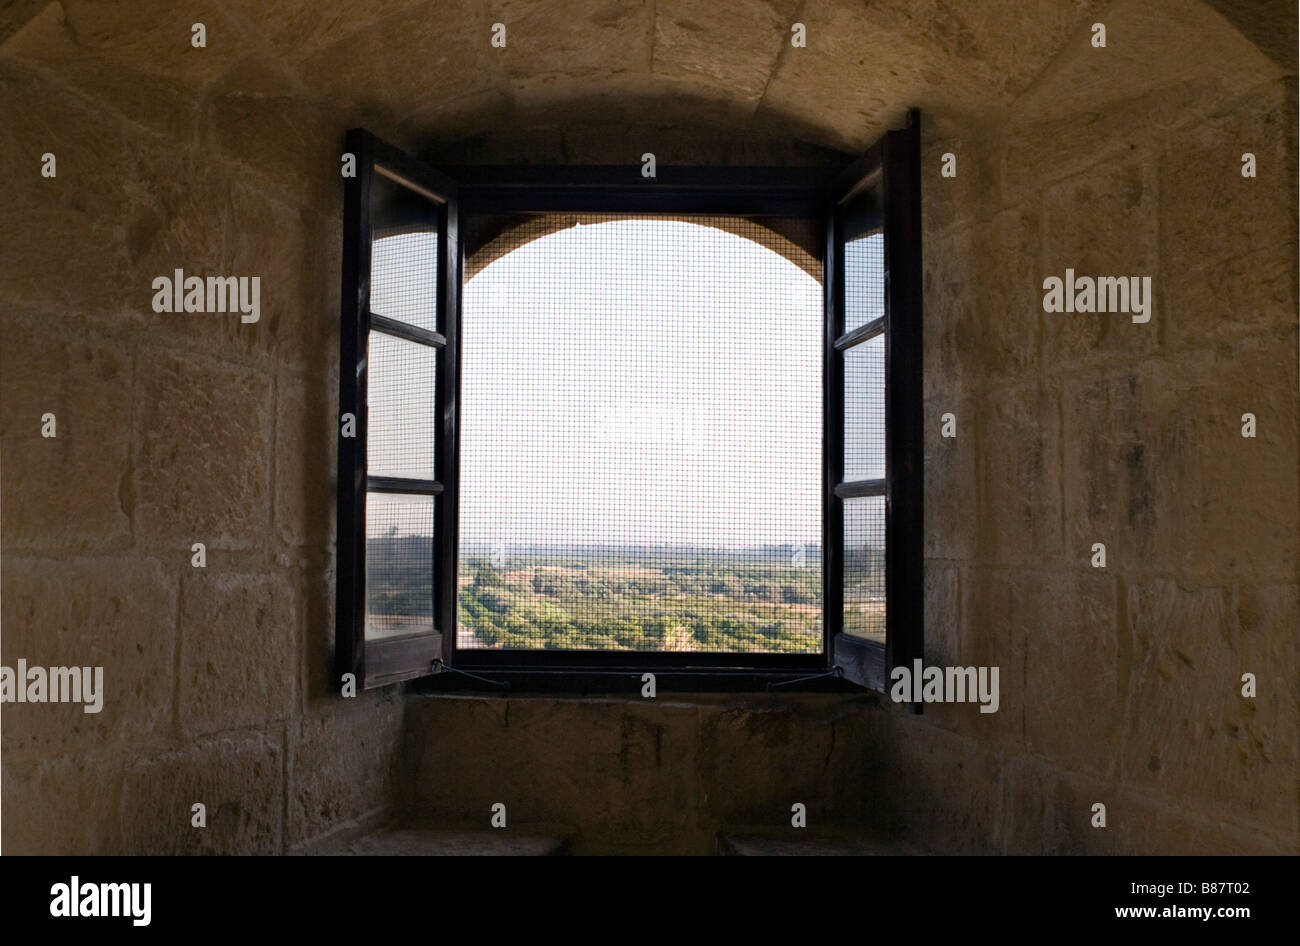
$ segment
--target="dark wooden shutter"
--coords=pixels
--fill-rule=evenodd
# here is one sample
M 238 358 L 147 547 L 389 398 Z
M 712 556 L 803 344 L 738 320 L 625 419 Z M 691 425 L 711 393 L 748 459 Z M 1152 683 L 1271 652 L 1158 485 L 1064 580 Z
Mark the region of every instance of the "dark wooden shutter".
M 458 372 L 457 356 L 460 274 L 457 187 L 451 179 L 360 130 L 349 131 L 345 150 L 355 156 L 356 176 L 345 178 L 344 245 L 340 351 L 336 629 L 336 664 L 338 676 L 352 672 L 361 687 L 372 687 L 426 675 L 450 647 L 456 624 L 456 504 Z M 343 436 L 343 417 L 354 417 L 355 437 Z
M 884 691 L 892 668 L 921 658 L 923 634 L 923 404 L 921 322 L 922 309 L 919 116 L 912 111 L 906 129 L 889 132 L 839 178 L 828 215 L 826 290 L 825 451 L 825 607 L 832 658 L 847 680 Z

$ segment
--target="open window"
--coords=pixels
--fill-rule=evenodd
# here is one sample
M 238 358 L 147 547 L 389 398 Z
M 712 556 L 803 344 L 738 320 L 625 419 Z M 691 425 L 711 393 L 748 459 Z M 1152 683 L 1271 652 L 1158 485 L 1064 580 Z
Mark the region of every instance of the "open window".
M 884 691 L 891 667 L 912 665 L 922 654 L 923 616 L 923 440 L 921 230 L 918 115 L 912 111 L 906 129 L 890 132 L 838 178 L 827 223 L 825 390 L 825 479 L 826 611 L 834 665 L 849 681 Z
M 340 412 L 356 417 L 355 436 L 339 440 L 338 667 L 369 686 L 435 674 L 439 685 L 513 685 L 578 690 L 639 688 L 643 672 L 689 679 L 689 686 L 751 689 L 803 680 L 884 687 L 886 665 L 920 653 L 920 248 L 916 125 L 891 134 L 841 177 L 811 169 L 661 168 L 650 178 L 641 168 L 425 167 L 360 131 L 348 137 L 359 173 L 347 182 Z
M 457 325 L 460 306 L 457 189 L 451 180 L 359 130 L 348 134 L 347 151 L 355 157 L 356 176 L 345 179 L 345 226 L 340 351 L 340 435 L 338 457 L 338 512 L 336 620 L 336 664 L 339 674 L 353 673 L 360 686 L 371 687 L 428 674 L 447 646 L 447 629 L 455 626 L 456 480 Z

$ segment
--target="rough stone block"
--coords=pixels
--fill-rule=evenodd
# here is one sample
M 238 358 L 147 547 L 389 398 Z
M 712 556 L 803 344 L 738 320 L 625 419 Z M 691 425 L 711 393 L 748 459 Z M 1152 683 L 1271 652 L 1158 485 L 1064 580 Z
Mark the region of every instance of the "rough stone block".
M 1120 740 L 1129 660 L 1127 630 L 1119 628 L 1115 579 L 1106 572 L 1075 571 L 1044 575 L 1022 589 L 1031 619 L 1021 626 L 1025 637 L 1024 691 L 1026 745 L 1031 752 L 1057 761 L 1063 768 L 1109 777 L 1118 772 L 1116 747 Z
M 183 579 L 182 589 L 179 700 L 181 724 L 187 733 L 202 733 L 259 724 L 286 717 L 297 704 L 299 618 L 289 583 L 280 575 L 229 574 L 209 569 L 195 569 Z
M 1248 39 L 1225 25 L 1209 4 L 1187 4 L 1178 0 L 1132 0 L 1095 7 L 1095 16 L 1074 21 L 1075 29 L 1048 67 L 1014 106 L 1020 114 L 1037 117 L 1086 115 L 1133 97 L 1136 91 L 1178 87 L 1212 79 L 1241 94 L 1276 74 L 1276 67 Z M 1092 47 L 1090 25 L 1098 20 L 1106 23 L 1107 45 L 1104 50 Z
M 967 368 L 969 355 L 978 343 L 980 328 L 977 313 L 977 289 L 975 273 L 980 261 L 975 252 L 972 230 L 967 228 L 923 244 L 923 356 L 925 397 L 952 397 L 968 383 L 979 380 L 979 366 L 973 363 Z
M 283 193 L 265 179 L 253 178 L 216 163 L 196 164 L 192 159 L 155 155 L 147 173 L 160 183 L 133 209 L 126 228 L 136 295 L 154 341 L 168 347 L 209 353 L 220 352 L 254 366 L 269 365 L 272 355 L 295 370 L 330 371 L 337 362 L 341 222 L 329 212 L 337 210 L 341 196 L 333 195 L 317 211 L 295 207 L 281 200 Z M 172 277 L 178 267 L 186 275 L 259 278 L 259 310 L 257 322 L 242 322 L 242 312 L 153 313 L 151 281 L 158 276 Z
M 1095 541 L 1107 545 L 1107 568 L 1157 568 L 1204 574 L 1244 571 L 1262 576 L 1282 577 L 1295 574 L 1298 443 L 1294 359 L 1281 353 L 1295 344 L 1261 340 L 1237 345 L 1224 357 L 1208 351 L 1173 362 L 1147 361 L 1122 374 L 1067 381 L 1063 398 L 1067 552 L 1085 562 Z M 1257 438 L 1241 437 L 1241 415 L 1247 411 L 1257 414 Z
M 303 701 L 331 699 L 339 693 L 341 682 L 334 675 L 335 616 L 336 587 L 334 566 L 335 558 L 333 551 L 300 551 L 299 565 L 305 560 L 307 564 L 298 577 L 295 589 L 302 617 Z
M 1000 384 L 1037 375 L 1043 319 L 1039 257 L 1037 213 L 1019 208 L 1003 211 L 926 244 L 924 275 L 924 336 L 927 397 L 984 389 Z
M 403 702 L 390 693 L 376 699 L 372 694 L 355 698 L 359 706 L 348 706 L 340 696 L 333 705 L 302 717 L 289 725 L 289 800 L 286 845 L 289 849 L 302 845 L 342 824 L 393 804 L 400 759 Z
M 1294 263 L 1293 228 L 1296 220 L 1291 204 L 1279 197 L 1293 189 L 1294 179 L 1289 176 L 1286 152 L 1294 143 L 1294 114 L 1287 111 L 1283 82 L 1273 82 L 1254 91 L 1221 117 L 1195 122 L 1170 136 L 1160 164 L 1160 230 L 1164 263 L 1170 277 L 1242 255 L 1262 259 L 1276 252 L 1287 253 Z M 1257 178 L 1242 177 L 1242 156 L 1246 151 L 1255 154 Z
M 654 704 L 615 699 L 504 699 L 429 698 L 412 703 L 406 726 L 423 741 L 417 756 L 408 748 L 415 768 L 413 817 L 428 822 L 466 826 L 487 825 L 492 803 L 504 802 L 514 823 L 570 824 L 579 830 L 577 850 L 710 852 L 719 823 L 789 824 L 790 806 L 799 800 L 809 805 L 809 816 L 822 822 L 851 820 L 871 799 L 861 770 L 875 756 L 861 747 L 879 742 L 859 701 L 836 695 L 749 701 L 692 697 L 677 701 L 662 690 Z
M 310 308 L 324 289 L 308 292 L 304 284 L 310 275 L 298 262 L 311 254 L 301 213 L 269 197 L 268 186 L 211 157 L 156 148 L 143 154 L 131 174 L 134 180 L 150 182 L 138 189 L 124 220 L 129 276 L 122 295 L 131 300 L 153 343 L 165 347 L 238 359 L 250 366 L 268 366 L 277 342 L 276 326 L 285 319 L 284 312 Z M 256 322 L 244 323 L 237 302 L 227 304 L 227 312 L 154 312 L 152 282 L 161 275 L 173 280 L 177 268 L 186 276 L 259 277 L 259 316 Z
M 3 665 L 16 668 L 18 658 L 26 658 L 29 667 L 103 667 L 103 703 L 99 713 L 86 713 L 82 703 L 7 704 L 4 710 L 3 740 L 6 763 L 18 758 L 57 755 L 91 743 L 100 744 L 170 729 L 176 638 L 176 584 L 155 561 L 123 557 L 55 560 L 6 557 L 3 572 Z
M 7 134 L 0 139 L 0 159 L 15 172 L 14 184 L 0 213 L 0 221 L 8 232 L 23 236 L 7 243 L 5 265 L 0 268 L 0 294 L 8 305 L 25 304 L 41 312 L 67 311 L 70 323 L 121 326 L 133 320 L 122 311 L 129 307 L 131 279 L 119 224 L 129 211 L 139 138 L 129 134 L 116 117 L 97 108 L 94 103 L 54 83 L 31 68 L 0 56 L 0 100 L 6 103 Z M 43 153 L 55 155 L 56 177 L 42 178 Z M 148 282 L 137 288 L 143 305 L 148 306 Z
M 638 180 L 642 153 L 652 149 L 660 168 L 678 164 L 727 161 L 725 142 L 741 133 L 750 110 L 740 101 L 715 96 L 704 81 L 661 77 L 649 88 L 642 77 L 632 74 L 613 76 L 593 88 L 589 77 L 572 77 L 562 73 L 547 73 L 518 81 L 513 87 L 515 111 L 523 115 L 545 116 L 535 123 L 553 130 L 570 161 L 622 165 Z M 537 151 L 527 145 L 527 138 L 516 137 L 529 161 L 541 160 L 537 155 L 548 153 L 549 139 L 542 137 Z M 650 149 L 642 141 L 654 143 Z
M 879 789 L 883 797 L 872 802 L 891 814 L 884 828 L 893 834 L 928 850 L 946 854 L 997 854 L 1003 821 L 1010 815 L 1002 810 L 1004 767 L 999 757 L 964 738 L 935 727 L 923 716 L 891 713 L 889 743 L 880 760 L 882 771 L 890 774 Z
M 487 0 L 483 44 L 487 56 L 496 55 L 507 78 L 514 79 L 552 73 L 569 77 L 615 76 L 629 72 L 643 73 L 650 63 L 653 9 L 641 4 L 622 0 L 579 0 L 573 3 L 562 0 Z M 498 21 L 507 27 L 507 46 L 501 50 L 488 47 L 488 26 Z
M 283 88 L 273 94 L 253 93 L 237 90 L 211 92 L 203 101 L 199 126 L 205 151 L 216 152 L 275 188 L 278 195 L 296 207 L 307 208 L 332 218 L 336 229 L 341 226 L 343 182 L 340 172 L 347 118 L 326 103 L 305 100 Z M 267 227 L 267 232 L 288 236 L 284 231 L 267 226 L 271 222 L 253 216 L 246 225 Z M 333 243 L 342 244 L 337 231 Z
M 394 140 L 415 140 L 423 138 L 436 143 L 437 164 L 450 165 L 544 163 L 563 161 L 562 131 L 553 124 L 553 118 L 544 115 L 534 121 L 517 113 L 512 96 L 506 88 L 492 87 L 479 90 L 449 101 L 424 102 L 401 118 L 399 128 L 393 131 Z
M 922 227 L 924 248 L 929 256 L 929 240 L 976 223 L 985 218 L 1000 198 L 1000 143 L 963 115 L 933 114 L 928 112 L 922 126 Z M 955 157 L 956 176 L 944 177 L 942 173 L 945 163 L 942 157 L 949 152 Z
M 260 0 L 230 0 L 226 4 L 254 27 L 279 57 L 289 60 L 303 59 L 326 47 L 343 41 L 362 30 L 378 25 L 386 19 L 419 8 L 425 8 L 426 17 L 439 15 L 428 12 L 428 0 L 313 0 L 310 6 L 298 6 L 294 4 L 268 4 Z
M 492 22 L 481 7 L 443 6 L 435 12 L 427 6 L 400 10 L 351 33 L 345 39 L 322 47 L 302 61 L 296 68 L 303 82 L 321 96 L 337 103 L 354 103 L 377 113 L 395 117 L 426 102 L 433 89 L 439 98 L 450 99 L 496 84 L 504 63 L 492 54 L 507 52 L 490 46 Z M 510 37 L 508 23 L 507 38 L 518 43 L 521 37 Z
M 227 272 L 261 276 L 261 318 L 257 324 L 240 324 L 235 318 L 237 329 L 275 353 L 278 363 L 325 378 L 336 377 L 338 356 L 342 222 L 311 210 L 301 210 L 267 199 L 265 192 L 242 188 L 233 195 L 234 217 L 242 225 L 227 237 L 222 262 Z M 260 241 L 239 237 L 243 222 L 255 221 L 274 237 Z
M 336 447 L 339 438 L 337 394 L 322 382 L 282 378 L 276 384 L 276 474 L 274 487 L 276 528 L 281 540 L 292 546 L 311 545 L 323 547 L 333 540 L 335 524 Z
M 676 830 L 689 826 L 694 814 L 692 739 L 696 715 L 689 711 L 642 710 L 617 700 L 479 700 L 443 699 L 424 702 L 417 716 L 429 742 L 420 765 L 417 790 L 419 818 L 468 826 L 489 825 L 492 803 L 503 802 L 516 823 L 554 823 L 579 825 L 587 835 L 603 838 L 624 831 L 649 841 L 669 839 Z
M 1152 803 L 1149 799 L 1121 795 L 1112 815 L 1108 809 L 1108 823 L 1113 825 L 1118 818 L 1132 838 L 1136 853 L 1163 856 L 1209 856 L 1232 857 L 1247 855 L 1294 855 L 1300 852 L 1294 833 L 1281 835 L 1254 828 L 1234 826 L 1214 817 L 1201 817 L 1186 814 L 1167 804 Z
M 939 0 L 886 0 L 870 3 L 869 12 L 872 27 L 904 30 L 924 40 L 927 47 L 940 52 L 948 63 L 983 79 L 988 94 L 1006 102 L 1018 95 L 1043 69 L 1071 37 L 1076 36 L 1093 14 L 1107 5 L 1106 0 L 1081 0 L 1027 5 L 1016 0 L 985 0 L 981 3 L 956 5 Z
M 98 57 L 40 64 L 50 73 L 94 102 L 98 108 L 113 117 L 120 116 L 143 129 L 172 141 L 193 139 L 198 116 L 198 104 L 195 89 L 184 81 L 154 74 Z M 163 147 L 162 139 L 154 138 L 154 147 Z M 145 135 L 138 135 L 143 145 L 149 140 Z M 137 130 L 128 126 L 128 133 L 137 136 Z
M 982 398 L 975 421 L 979 439 L 976 460 L 979 482 L 974 558 L 983 564 L 1023 562 L 1039 565 L 1062 554 L 1062 509 L 1059 418 L 1059 396 L 1054 391 L 1035 386 L 999 390 Z
M 698 754 L 703 826 L 735 824 L 789 828 L 793 803 L 805 804 L 809 826 L 860 822 L 870 802 L 871 741 L 863 737 L 858 711 L 842 697 L 815 698 L 810 696 L 766 701 L 701 713 Z
M 1028 640 L 1048 618 L 1042 614 L 1036 588 L 1043 579 L 1042 573 L 966 567 L 961 570 L 961 625 L 952 666 L 998 668 L 998 711 L 983 713 L 978 702 L 924 704 L 925 718 L 958 731 L 965 738 L 986 747 L 1019 750 L 1023 745 L 1026 715 L 1034 709 L 1027 699 L 1025 687 Z
M 682 78 L 701 77 L 728 88 L 733 96 L 757 103 L 766 88 L 767 81 L 784 47 L 790 44 L 798 4 L 792 0 L 749 0 L 724 6 L 701 5 L 690 0 L 664 0 L 653 7 L 653 50 L 651 67 L 654 74 Z M 644 28 L 643 15 L 630 15 L 638 8 L 630 4 L 624 8 L 628 25 L 638 32 Z M 596 16 L 609 16 L 610 5 L 602 0 L 590 0 Z
M 123 549 L 131 544 L 131 465 L 129 455 L 132 406 L 132 360 L 124 348 L 114 343 L 74 336 L 58 320 L 36 317 L 21 319 L 9 314 L 0 346 L 0 374 L 5 380 L 0 406 L 0 438 L 4 451 L 4 542 L 9 549 L 59 553 Z M 55 414 L 55 438 L 42 436 L 44 414 Z
M 974 225 L 969 235 L 975 260 L 973 287 L 976 304 L 977 335 L 961 339 L 959 349 L 964 377 L 969 381 L 976 377 L 996 382 L 1000 380 L 1023 380 L 1037 375 L 1040 368 L 1041 339 L 1047 315 L 1043 312 L 1041 286 L 1044 277 L 1041 256 L 1042 237 L 1037 210 L 1020 207 L 996 213 L 990 220 Z
M 1178 547 L 1189 550 L 1192 561 L 1222 573 L 1253 575 L 1258 580 L 1292 581 L 1296 573 L 1300 523 L 1300 413 L 1297 409 L 1297 330 L 1293 327 L 1277 335 L 1244 341 L 1198 357 L 1179 361 L 1181 398 L 1165 409 L 1169 427 L 1184 429 L 1198 440 L 1179 497 L 1180 507 L 1191 512 L 1174 520 L 1179 530 Z M 1242 416 L 1246 411 L 1256 415 L 1256 438 L 1242 438 Z M 1181 414 L 1186 419 L 1181 425 L 1171 419 Z
M 49 5 L 48 0 L 14 0 L 7 6 L 5 19 L 0 22 L 0 43 L 6 40 Z
M 1178 350 L 1228 343 L 1243 335 L 1294 326 L 1298 309 L 1294 253 L 1284 249 L 1263 248 L 1257 253 L 1192 268 L 1165 269 L 1171 276 L 1164 284 L 1162 312 L 1164 316 L 1159 327 L 1167 349 Z
M 959 568 L 927 562 L 925 568 L 925 601 L 924 661 L 926 665 L 956 666 L 959 651 L 961 611 L 961 581 Z
M 1163 148 L 1165 134 L 1190 117 L 1207 115 L 1224 106 L 1224 89 L 1217 80 L 1201 80 L 1172 87 L 1133 93 L 1122 99 L 1105 103 L 1103 107 L 1071 115 L 1052 111 L 1045 115 L 1012 110 L 997 142 L 1004 189 L 1007 194 L 1029 195 L 1060 181 L 1082 173 L 1104 161 L 1129 159 L 1139 147 L 1147 154 L 1158 154 Z
M 111 853 L 116 847 L 117 810 L 121 781 L 120 760 L 107 753 L 88 753 L 47 758 L 20 763 L 7 759 L 3 769 L 3 846 L 5 854 L 25 856 L 93 856 Z M 11 718 L 12 710 L 6 710 L 6 724 Z
M 925 421 L 925 552 L 927 559 L 964 560 L 969 558 L 975 545 L 979 490 L 976 460 L 980 443 L 977 425 L 979 410 L 976 400 L 965 398 L 939 398 L 926 402 Z M 943 415 L 953 413 L 956 426 L 956 437 L 942 437 Z
M 802 136 L 822 141 L 849 154 L 862 153 L 888 128 L 900 127 L 905 107 L 898 103 L 916 98 L 948 63 L 916 35 L 915 24 L 892 29 L 874 21 L 873 11 L 863 4 L 833 4 L 808 19 L 807 48 L 785 50 L 777 62 L 756 114 L 774 121 L 797 122 Z M 845 81 L 866 63 L 890 60 L 888 82 L 860 83 Z M 788 25 L 783 41 L 789 43 Z
M 527 825 L 523 832 L 508 832 L 489 829 L 478 831 L 460 831 L 405 827 L 370 833 L 330 853 L 366 856 L 509 856 L 558 856 L 570 853 L 567 831 L 562 829 L 551 835 L 535 833 L 537 826 Z
M 113 852 L 129 855 L 263 855 L 283 852 L 283 754 L 280 733 L 224 737 L 156 755 L 130 765 L 124 774 L 120 820 L 121 850 Z M 205 804 L 207 828 L 192 827 L 192 806 L 196 803 Z
M 1004 827 L 1003 853 L 1019 856 L 1061 856 L 1154 854 L 1163 852 L 1143 847 L 1147 813 L 1135 814 L 1113 780 L 1096 780 L 1027 759 L 1016 759 L 1006 765 L 1004 803 L 1007 816 Z M 1093 827 L 1093 806 L 1096 802 L 1106 805 L 1106 827 Z
M 1243 631 L 1231 591 L 1223 588 L 1186 586 L 1175 580 L 1158 579 L 1128 587 L 1125 611 L 1133 643 L 1133 664 L 1129 679 L 1128 717 L 1123 748 L 1124 784 L 1146 794 L 1178 799 L 1181 805 L 1212 819 L 1292 834 L 1296 831 L 1295 778 L 1300 731 L 1297 721 L 1294 633 L 1297 622 L 1294 585 L 1271 588 L 1252 598 L 1257 612 L 1279 622 L 1265 631 Z M 1253 671 L 1262 684 L 1256 699 L 1243 698 L 1241 675 Z
M 7 40 L 0 51 L 12 57 L 53 64 L 69 61 L 98 60 L 160 76 L 169 77 L 197 86 L 211 80 L 244 54 L 249 38 L 218 8 L 210 8 L 197 15 L 191 9 L 153 6 L 125 0 L 64 0 L 50 5 Z M 192 24 L 202 22 L 206 30 L 206 47 L 192 46 Z
M 134 477 L 137 535 L 157 550 L 188 548 L 196 541 L 206 542 L 209 551 L 216 546 L 241 547 L 258 541 L 269 525 L 272 385 L 262 373 L 176 352 L 146 347 L 137 359 L 137 414 Z
M 1136 370 L 1117 376 L 1066 381 L 1063 397 L 1065 466 L 1064 477 L 1067 555 L 1081 563 L 1089 562 L 1095 542 L 1105 544 L 1108 569 L 1124 569 L 1151 563 L 1149 556 L 1156 535 L 1157 521 L 1170 501 L 1163 493 L 1173 487 L 1166 471 L 1157 470 L 1147 440 L 1153 426 L 1147 417 L 1154 411 L 1145 400 L 1154 383 Z
M 1158 347 L 1162 282 L 1169 275 L 1159 268 L 1155 154 L 1145 148 L 1105 161 L 1078 175 L 1052 186 L 1045 192 L 1041 266 L 1035 281 L 1038 311 L 1042 315 L 1047 363 L 1057 370 L 1098 362 L 1131 362 Z M 1063 280 L 1069 268 L 1076 277 L 1151 277 L 1149 322 L 1135 324 L 1132 313 L 1043 312 L 1043 280 L 1051 275 Z

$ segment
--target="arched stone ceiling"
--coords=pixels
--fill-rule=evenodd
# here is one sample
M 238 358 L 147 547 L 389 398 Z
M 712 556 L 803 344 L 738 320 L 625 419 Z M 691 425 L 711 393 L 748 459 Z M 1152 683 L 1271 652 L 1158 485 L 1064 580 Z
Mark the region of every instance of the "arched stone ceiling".
M 660 160 L 819 163 L 859 152 L 915 104 L 941 123 L 947 115 L 995 117 L 1024 96 L 1045 114 L 1069 110 L 1075 77 L 1053 66 L 1060 57 L 1085 55 L 1089 24 L 1102 18 L 1111 32 L 1111 61 L 1156 56 L 1181 76 L 1212 75 L 1225 54 L 1253 56 L 1294 72 L 1295 10 L 1283 0 L 969 0 L 341 0 L 213 0 L 179 4 L 162 0 L 11 0 L 0 8 L 0 55 L 39 65 L 71 85 L 122 100 L 123 111 L 186 107 L 196 96 L 217 94 L 316 99 L 402 143 L 449 161 L 637 161 L 642 150 L 655 150 Z M 1134 73 L 1097 58 L 1088 64 L 1097 82 L 1134 82 Z M 208 48 L 194 50 L 187 41 L 196 20 L 207 27 Z M 797 21 L 807 25 L 807 48 L 792 48 L 790 28 Z M 495 49 L 489 42 L 494 22 L 507 25 L 507 46 Z M 1168 22 L 1188 24 L 1185 35 L 1169 37 Z M 1142 32 L 1136 45 L 1125 43 L 1125 25 Z

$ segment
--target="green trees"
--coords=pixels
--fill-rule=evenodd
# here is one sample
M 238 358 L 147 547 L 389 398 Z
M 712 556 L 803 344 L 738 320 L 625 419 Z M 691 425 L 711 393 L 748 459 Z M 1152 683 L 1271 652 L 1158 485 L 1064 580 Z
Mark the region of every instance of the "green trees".
M 572 555 L 534 562 L 513 561 L 510 570 L 498 569 L 485 559 L 464 559 L 459 597 L 461 626 L 473 632 L 482 647 L 581 650 L 644 650 L 681 649 L 716 652 L 814 652 L 821 647 L 820 570 L 766 565 L 761 562 L 721 563 L 701 553 L 698 563 L 674 559 L 656 567 L 634 551 L 623 561 L 607 555 L 574 561 Z
M 739 598 L 745 591 L 745 586 L 739 578 L 733 575 L 723 575 L 715 577 L 711 582 L 709 588 L 710 594 L 731 598 Z

